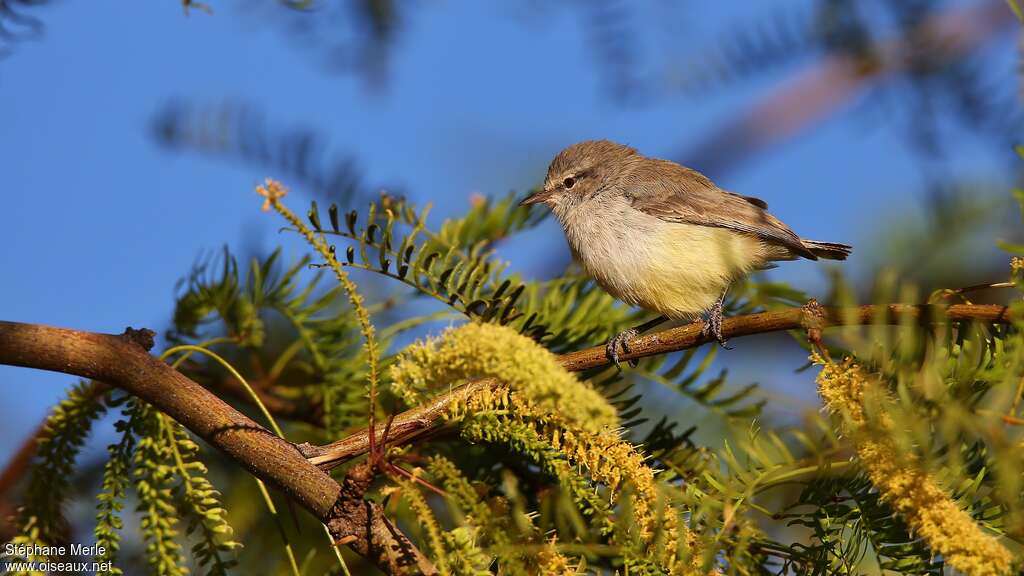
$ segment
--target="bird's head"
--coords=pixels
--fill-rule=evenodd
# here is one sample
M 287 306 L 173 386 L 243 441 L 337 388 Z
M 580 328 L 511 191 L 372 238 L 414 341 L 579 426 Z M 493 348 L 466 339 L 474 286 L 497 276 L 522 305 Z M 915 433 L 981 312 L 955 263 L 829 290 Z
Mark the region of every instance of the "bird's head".
M 609 176 L 617 173 L 622 169 L 622 165 L 637 154 L 635 149 L 606 140 L 593 140 L 582 142 L 569 146 L 557 154 L 550 165 L 542 188 L 523 200 L 520 205 L 543 203 L 553 210 L 564 210 L 591 196 L 599 191 Z

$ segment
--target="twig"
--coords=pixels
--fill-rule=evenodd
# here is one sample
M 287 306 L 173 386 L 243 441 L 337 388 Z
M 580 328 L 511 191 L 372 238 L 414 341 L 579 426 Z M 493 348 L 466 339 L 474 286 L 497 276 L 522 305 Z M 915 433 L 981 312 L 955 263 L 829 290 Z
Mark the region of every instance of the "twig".
M 950 296 L 966 294 L 966 293 L 993 289 L 1013 288 L 1017 285 L 1013 282 L 999 282 L 995 283 L 987 283 L 958 288 L 941 288 L 933 291 L 928 300 L 930 304 L 936 303 L 942 299 Z
M 820 330 L 831 327 L 849 325 L 886 324 L 899 325 L 909 322 L 920 325 L 949 322 L 975 321 L 990 323 L 1009 323 L 1012 319 L 1009 308 L 999 305 L 970 305 L 958 304 L 949 306 L 896 304 L 887 306 L 869 305 L 845 308 L 816 306 L 801 306 L 728 318 L 723 321 L 722 334 L 729 339 L 763 333 L 793 330 Z M 426 404 L 396 415 L 390 441 L 395 445 L 407 444 L 431 432 L 442 419 L 449 407 L 477 394 L 486 389 L 494 389 L 504 385 L 495 379 L 482 379 L 468 383 L 436 397 Z M 648 357 L 696 347 L 712 341 L 701 333 L 701 326 L 695 323 L 638 337 L 628 342 L 629 352 L 620 355 L 620 360 Z M 300 448 L 310 462 L 325 470 L 333 468 L 367 452 L 369 445 L 369 431 L 365 428 L 338 441 L 322 446 L 303 444 Z M 558 360 L 568 371 L 580 371 L 610 365 L 603 345 L 560 355 Z
M 40 425 L 26 438 L 0 474 L 0 497 L 4 496 L 18 481 L 30 464 L 38 446 L 39 439 L 44 429 L 45 425 Z
M 1001 305 L 968 305 L 960 304 L 947 306 L 933 305 L 892 304 L 887 306 L 867 305 L 856 307 L 820 307 L 819 325 L 821 329 L 846 325 L 888 324 L 897 325 L 910 321 L 919 325 L 950 322 L 975 321 L 990 323 L 1008 323 L 1012 320 L 1009 308 Z M 757 313 L 725 319 L 722 326 L 723 335 L 729 339 L 756 334 L 807 328 L 806 307 L 792 307 L 773 311 Z M 620 354 L 620 360 L 645 357 L 692 348 L 713 341 L 701 334 L 701 326 L 696 323 L 636 338 L 629 343 L 630 353 Z M 577 371 L 609 365 L 604 346 L 596 346 L 585 350 L 564 354 L 558 358 L 568 371 Z

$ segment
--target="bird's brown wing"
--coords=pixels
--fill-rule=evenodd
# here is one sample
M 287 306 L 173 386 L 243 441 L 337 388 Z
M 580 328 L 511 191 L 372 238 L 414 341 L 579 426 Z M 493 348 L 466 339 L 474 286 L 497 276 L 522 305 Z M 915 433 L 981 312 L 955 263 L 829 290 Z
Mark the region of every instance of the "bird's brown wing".
M 721 190 L 703 175 L 698 172 L 668 161 L 655 161 L 642 167 L 638 167 L 624 178 L 624 189 L 634 208 L 666 221 L 725 228 L 754 235 L 766 241 L 782 245 L 803 257 L 816 260 L 816 256 L 803 244 L 798 236 L 783 223 L 766 211 L 767 204 L 756 198 L 742 196 Z

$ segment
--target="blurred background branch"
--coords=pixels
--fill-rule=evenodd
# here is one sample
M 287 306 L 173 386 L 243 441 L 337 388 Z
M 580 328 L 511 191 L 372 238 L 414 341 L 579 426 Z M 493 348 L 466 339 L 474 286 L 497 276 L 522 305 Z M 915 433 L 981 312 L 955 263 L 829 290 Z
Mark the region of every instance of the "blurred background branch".
M 32 14 L 35 8 L 49 3 L 49 0 L 0 0 L 0 60 L 11 54 L 16 43 L 26 40 L 40 38 L 44 30 L 43 20 Z

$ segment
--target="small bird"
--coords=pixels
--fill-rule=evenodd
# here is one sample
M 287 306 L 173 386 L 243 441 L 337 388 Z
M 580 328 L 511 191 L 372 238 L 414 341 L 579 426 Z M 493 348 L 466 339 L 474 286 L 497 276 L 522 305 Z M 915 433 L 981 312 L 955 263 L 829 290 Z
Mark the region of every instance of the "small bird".
M 550 165 L 543 187 L 522 201 L 521 205 L 544 204 L 551 209 L 563 227 L 572 255 L 602 288 L 621 301 L 660 314 L 658 318 L 609 338 L 606 347 L 607 357 L 619 367 L 619 348 L 629 354 L 628 340 L 667 320 L 703 321 L 702 333 L 726 346 L 721 330 L 724 297 L 730 285 L 750 272 L 773 267 L 770 262 L 801 258 L 843 260 L 853 251 L 850 245 L 802 239 L 768 211 L 765 201 L 724 191 L 700 172 L 666 160 L 644 157 L 633 148 L 602 139 L 577 143 L 559 152 Z

